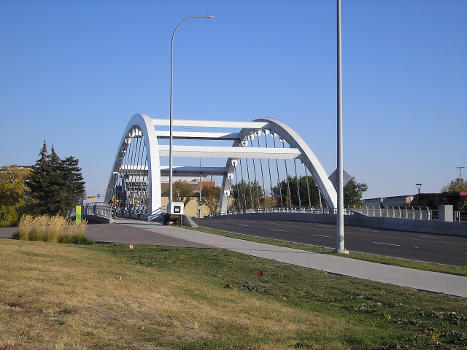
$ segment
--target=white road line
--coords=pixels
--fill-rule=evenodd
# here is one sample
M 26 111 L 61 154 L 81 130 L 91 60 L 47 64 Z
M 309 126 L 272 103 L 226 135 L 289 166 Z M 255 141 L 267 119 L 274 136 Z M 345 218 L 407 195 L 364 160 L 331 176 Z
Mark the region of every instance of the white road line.
M 240 226 L 248 227 L 249 225 L 244 224 L 240 224 Z
M 379 233 L 381 231 L 373 230 L 369 230 L 372 232 Z
M 325 237 L 329 238 L 331 236 L 327 235 L 314 235 L 312 236 L 319 237 Z
M 426 235 L 422 236 L 424 238 L 437 239 L 440 237 L 430 236 L 424 236 Z
M 413 248 L 417 249 L 420 247 L 416 246 Z
M 400 245 L 396 244 L 381 242 L 372 242 L 373 244 L 384 245 L 388 245 L 393 246 L 400 247 Z

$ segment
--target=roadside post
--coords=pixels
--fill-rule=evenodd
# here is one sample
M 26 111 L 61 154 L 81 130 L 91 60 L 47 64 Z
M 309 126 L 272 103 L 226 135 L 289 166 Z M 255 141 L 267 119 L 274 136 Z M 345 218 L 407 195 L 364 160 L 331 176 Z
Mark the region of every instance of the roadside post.
M 75 220 L 77 224 L 81 224 L 82 220 L 82 212 L 81 210 L 82 206 L 81 205 L 77 205 L 75 209 Z

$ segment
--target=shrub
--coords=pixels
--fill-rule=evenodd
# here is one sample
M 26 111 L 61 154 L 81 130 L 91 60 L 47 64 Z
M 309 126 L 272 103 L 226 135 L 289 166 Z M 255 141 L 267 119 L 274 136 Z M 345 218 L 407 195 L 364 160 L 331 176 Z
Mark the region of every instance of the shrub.
M 63 243 L 86 244 L 92 244 L 95 242 L 85 236 L 85 232 L 87 227 L 87 222 L 85 219 L 81 224 L 77 224 L 75 221 L 69 220 L 59 216 L 49 216 L 45 215 L 39 216 L 23 215 L 20 220 L 18 232 L 12 237 L 23 240 Z

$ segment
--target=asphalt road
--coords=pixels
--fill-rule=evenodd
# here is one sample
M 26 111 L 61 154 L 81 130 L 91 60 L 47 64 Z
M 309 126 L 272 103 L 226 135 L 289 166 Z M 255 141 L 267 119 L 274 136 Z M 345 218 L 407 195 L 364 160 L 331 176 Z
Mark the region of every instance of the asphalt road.
M 467 260 L 467 238 L 459 237 L 377 229 L 351 226 L 345 226 L 345 247 L 349 250 L 417 260 L 451 265 L 464 266 Z M 201 226 L 226 231 L 277 239 L 283 239 L 287 241 L 336 248 L 336 225 L 303 222 L 229 218 L 224 216 L 211 218 L 198 219 L 194 220 Z

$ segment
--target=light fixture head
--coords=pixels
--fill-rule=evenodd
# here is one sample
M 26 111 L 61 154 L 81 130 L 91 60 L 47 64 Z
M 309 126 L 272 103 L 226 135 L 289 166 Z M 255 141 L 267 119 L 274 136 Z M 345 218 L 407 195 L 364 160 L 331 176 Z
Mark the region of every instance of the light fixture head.
M 216 17 L 212 15 L 205 15 L 204 18 L 209 19 L 213 19 Z

